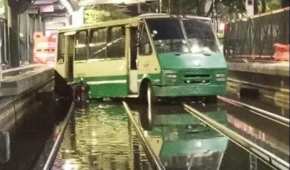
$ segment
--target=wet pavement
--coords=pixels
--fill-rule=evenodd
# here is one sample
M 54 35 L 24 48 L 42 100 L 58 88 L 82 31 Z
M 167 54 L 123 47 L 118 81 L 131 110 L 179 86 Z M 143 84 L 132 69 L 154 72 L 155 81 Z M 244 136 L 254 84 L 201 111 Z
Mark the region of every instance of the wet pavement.
M 263 163 L 253 155 L 250 154 L 236 145 L 230 142 L 228 138 L 222 136 L 208 127 L 203 125 L 196 119 L 184 111 L 180 104 L 168 103 L 163 104 L 159 104 L 154 113 L 159 113 L 155 117 L 154 127 L 152 132 L 148 132 L 153 139 L 156 139 L 156 134 L 158 134 L 160 139 L 163 139 L 161 151 L 157 152 L 165 164 L 167 169 L 252 169 L 256 165 L 256 169 L 271 169 L 270 167 Z M 226 126 L 231 127 L 231 119 L 228 118 L 229 114 L 223 107 L 215 105 L 209 106 L 198 103 L 192 104 L 196 107 L 204 108 L 203 113 L 207 114 L 210 117 Z M 168 162 L 168 155 L 172 157 Z M 165 153 L 171 153 L 164 157 Z M 167 163 L 173 161 L 173 163 Z
M 150 156 L 146 155 L 141 142 L 136 132 L 131 125 L 125 110 L 121 102 L 101 102 L 93 101 L 85 107 L 77 107 L 65 131 L 64 138 L 52 169 L 59 170 L 132 169 L 148 170 L 153 169 L 151 163 Z M 154 152 L 159 158 L 166 169 L 225 170 L 271 170 L 271 166 L 263 162 L 258 158 L 230 141 L 230 140 L 204 124 L 183 109 L 181 102 L 172 101 L 158 102 L 154 108 L 154 125 L 151 131 L 144 131 L 145 136 Z M 66 115 L 69 103 L 57 102 L 50 97 L 35 102 L 31 109 L 31 115 L 20 124 L 12 137 L 12 156 L 10 162 L 0 165 L 0 170 L 36 170 L 41 169 L 55 141 L 55 136 L 59 134 L 59 126 Z M 210 104 L 197 100 L 189 103 L 195 108 L 221 124 L 247 138 L 285 161 L 289 163 L 289 128 L 254 114 L 243 108 L 238 108 L 220 101 L 216 104 Z M 143 105 L 133 100 L 126 100 L 137 120 L 144 109 Z M 264 105 L 258 101 L 251 101 L 250 104 L 256 106 Z
M 128 124 L 128 118 L 125 111 L 121 103 L 111 102 L 94 102 L 82 109 L 76 109 L 74 118 L 70 123 L 65 134 L 64 140 L 54 165 L 53 169 L 58 170 L 65 169 L 151 169 L 149 158 L 145 154 L 134 130 Z M 166 169 L 192 169 L 209 170 L 213 169 L 230 170 L 264 170 L 273 169 L 255 156 L 233 143 L 227 138 L 203 124 L 185 111 L 180 103 L 176 102 L 160 102 L 154 110 L 155 118 L 153 129 L 144 133 L 153 150 L 159 157 Z M 242 109 L 227 105 L 221 102 L 217 104 L 207 104 L 197 101 L 191 104 L 215 120 L 254 142 L 274 154 L 286 161 L 289 161 L 289 129 L 273 122 L 255 115 Z M 142 105 L 131 100 L 127 102 L 137 118 L 139 113 L 142 112 Z
M 257 115 L 246 109 L 236 107 L 226 103 L 220 102 L 218 106 L 219 109 L 223 109 L 226 111 L 227 117 L 229 123 L 228 127 L 234 130 L 243 136 L 247 137 L 247 138 L 273 153 L 287 162 L 289 162 L 289 126 L 287 127 Z M 278 106 L 273 103 L 268 103 L 257 99 L 249 98 L 240 98 L 236 96 L 238 95 L 229 94 L 228 97 L 245 103 L 272 113 L 289 119 L 289 108 Z M 209 109 L 216 109 L 215 105 L 207 106 L 207 109 L 199 107 L 202 111 Z
M 289 128 L 253 114 L 242 109 L 238 109 L 234 107 L 229 106 L 225 106 L 227 109 L 227 119 L 229 123 L 228 127 L 238 133 L 254 142 L 260 146 L 273 153 L 287 162 L 289 162 Z

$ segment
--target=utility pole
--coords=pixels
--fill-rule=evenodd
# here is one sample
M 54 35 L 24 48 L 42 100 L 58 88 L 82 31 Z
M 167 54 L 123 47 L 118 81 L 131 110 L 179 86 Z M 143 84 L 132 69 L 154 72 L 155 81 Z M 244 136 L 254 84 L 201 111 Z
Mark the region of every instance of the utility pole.
M 162 13 L 162 0 L 159 0 L 159 13 Z
M 141 3 L 139 1 L 137 4 L 137 13 L 140 14 L 141 14 Z
M 171 14 L 171 0 L 168 0 L 168 13 Z

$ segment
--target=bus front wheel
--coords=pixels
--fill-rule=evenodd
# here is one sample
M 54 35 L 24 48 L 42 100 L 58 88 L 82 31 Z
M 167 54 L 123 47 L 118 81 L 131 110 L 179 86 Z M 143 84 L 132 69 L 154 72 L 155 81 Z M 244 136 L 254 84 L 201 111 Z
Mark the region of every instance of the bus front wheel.
M 152 88 L 151 84 L 149 83 L 147 83 L 146 88 L 143 94 L 145 100 L 143 101 L 144 103 L 144 109 L 142 114 L 141 115 L 141 123 L 144 129 L 147 130 L 151 130 L 153 125 L 153 109 L 155 98 Z

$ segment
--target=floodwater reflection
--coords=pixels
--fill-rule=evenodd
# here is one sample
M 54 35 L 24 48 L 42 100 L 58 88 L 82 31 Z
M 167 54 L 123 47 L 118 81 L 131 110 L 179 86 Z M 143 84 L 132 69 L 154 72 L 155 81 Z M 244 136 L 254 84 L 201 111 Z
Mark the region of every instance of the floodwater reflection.
M 224 110 L 223 114 L 226 118 L 228 123 L 226 124 L 228 128 L 234 131 L 255 143 L 274 154 L 283 159 L 284 161 L 289 162 L 289 128 L 254 114 L 244 109 L 239 108 L 232 106 L 220 103 L 217 105 L 213 104 L 211 105 L 203 106 L 199 105 L 195 105 L 195 108 L 202 112 L 206 112 Z M 216 115 L 209 114 L 209 117 L 216 119 Z
M 173 123 L 155 125 L 153 129 L 150 133 L 150 138 L 148 138 L 155 151 L 159 155 L 161 160 L 166 168 L 167 169 L 198 169 L 202 170 L 207 169 L 219 169 L 223 154 L 226 149 L 228 143 L 228 139 L 220 135 L 214 131 L 207 127 L 197 122 L 191 117 L 186 116 L 189 114 L 179 114 L 177 115 L 171 115 L 167 120 Z M 186 124 L 182 124 L 181 121 L 174 125 L 174 120 L 182 120 L 180 119 L 187 120 Z
M 74 117 L 69 124 L 65 134 L 63 143 L 54 165 L 53 169 L 68 169 L 72 170 L 76 169 L 83 170 L 90 169 L 88 170 L 101 169 L 114 169 L 123 170 L 134 169 L 133 156 L 131 146 L 129 140 L 136 140 L 134 136 L 129 138 L 128 121 L 127 117 L 121 104 L 119 103 L 92 103 L 86 108 L 76 110 Z M 142 155 L 142 150 L 139 150 L 139 155 Z M 144 163 L 144 158 L 142 160 Z
M 78 169 L 82 170 L 107 169 L 141 169 L 148 170 L 152 169 L 150 162 L 144 151 L 135 131 L 130 125 L 130 123 L 123 107 L 120 103 L 106 102 L 100 103 L 92 103 L 86 108 L 77 110 L 66 131 L 63 143 L 54 165 L 53 169 L 57 170 L 64 169 Z M 262 162 L 256 157 L 233 143 L 226 137 L 213 130 L 185 111 L 180 103 L 176 102 L 159 102 L 154 110 L 155 116 L 152 130 L 144 132 L 147 140 L 155 153 L 159 157 L 166 169 L 223 170 L 253 170 L 270 170 L 271 168 Z M 234 129 L 234 124 L 237 124 L 237 117 L 230 113 L 231 110 L 220 105 L 208 105 L 208 106 L 198 103 L 192 103 L 207 115 L 225 126 Z M 128 101 L 128 104 L 136 117 L 141 111 L 140 104 Z
M 148 139 L 155 152 L 160 158 L 167 170 L 168 169 L 197 169 L 214 170 L 218 169 L 223 170 L 229 170 L 233 169 L 242 170 L 254 169 L 259 170 L 267 170 L 273 169 L 261 161 L 255 156 L 249 153 L 235 144 L 231 142 L 228 138 L 221 135 L 217 132 L 202 123 L 197 119 L 186 112 L 180 103 L 176 102 L 159 102 L 154 111 L 155 118 L 153 130 L 148 131 Z M 232 127 L 230 116 L 231 115 L 225 107 L 219 103 L 210 105 L 197 101 L 191 103 L 195 108 L 199 108 L 204 114 L 227 127 Z M 139 107 L 135 106 L 134 108 L 137 113 Z

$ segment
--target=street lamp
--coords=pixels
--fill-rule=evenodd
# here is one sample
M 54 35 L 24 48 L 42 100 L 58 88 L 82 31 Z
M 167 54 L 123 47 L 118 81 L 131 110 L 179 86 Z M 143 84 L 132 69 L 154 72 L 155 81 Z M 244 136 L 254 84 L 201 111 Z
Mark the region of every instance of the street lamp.
M 159 0 L 159 13 L 162 13 L 162 0 Z

